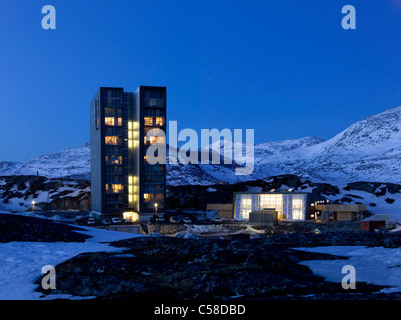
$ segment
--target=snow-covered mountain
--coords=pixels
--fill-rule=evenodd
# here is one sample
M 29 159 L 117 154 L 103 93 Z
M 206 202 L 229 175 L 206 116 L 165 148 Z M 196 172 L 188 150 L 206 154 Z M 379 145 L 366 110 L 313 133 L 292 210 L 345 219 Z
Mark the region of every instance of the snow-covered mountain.
M 357 122 L 327 141 L 313 137 L 256 144 L 254 148 L 254 160 L 255 164 L 254 171 L 250 176 L 236 176 L 234 172 L 235 166 L 219 165 L 198 165 L 197 170 L 205 172 L 208 177 L 212 177 L 219 181 L 228 182 L 240 182 L 245 180 L 258 179 L 284 174 L 293 174 L 315 180 L 332 183 L 358 181 L 383 182 L 399 183 L 401 179 L 401 168 L 399 164 L 401 160 L 401 107 L 391 109 Z M 175 183 L 179 184 L 180 176 L 177 171 Z M 179 172 L 185 172 L 186 168 L 182 168 Z M 245 146 L 242 153 L 245 154 Z
M 84 179 L 90 179 L 90 143 L 86 143 L 79 147 L 66 149 L 53 154 L 45 155 L 25 161 L 17 162 L 0 162 L 0 176 L 19 175 L 37 175 L 37 173 L 41 176 L 52 178 L 56 177 L 75 176 Z
M 320 181 L 337 182 L 366 181 L 399 183 L 401 179 L 401 168 L 399 164 L 401 160 L 401 107 L 391 109 L 357 122 L 327 141 L 312 137 L 297 139 L 262 143 L 254 145 L 254 170 L 252 174 L 244 176 L 235 175 L 236 164 L 221 164 L 192 164 L 184 165 L 180 163 L 167 165 L 167 183 L 171 185 L 194 184 L 205 185 L 219 183 L 232 183 L 265 178 L 282 174 L 294 174 Z M 0 176 L 15 175 L 36 175 L 38 170 L 40 176 L 53 177 L 74 176 L 84 178 L 90 178 L 90 145 L 87 143 L 82 146 L 65 150 L 52 154 L 21 162 L 0 162 Z M 245 156 L 245 143 L 242 147 Z M 221 151 L 224 145 L 220 145 Z
M 401 181 L 401 169 L 399 165 L 401 158 L 401 107 L 388 110 L 355 123 L 329 140 L 282 154 L 287 160 L 269 161 L 264 164 L 260 163 L 259 169 L 265 172 L 267 167 L 274 165 L 282 172 L 289 168 L 291 173 L 326 181 L 378 181 L 398 183 Z

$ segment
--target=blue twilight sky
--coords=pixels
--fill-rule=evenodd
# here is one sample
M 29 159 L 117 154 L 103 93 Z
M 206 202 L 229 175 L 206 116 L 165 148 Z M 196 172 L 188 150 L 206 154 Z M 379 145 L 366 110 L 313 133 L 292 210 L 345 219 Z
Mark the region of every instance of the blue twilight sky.
M 132 0 L 128 1 L 118 0 L 4 0 L 0 8 L 0 76 L 1 136 L 0 161 L 19 161 L 83 144 L 89 141 L 89 103 L 99 86 L 121 86 L 132 92 L 139 85 L 167 85 L 168 99 L 168 120 L 178 120 L 178 128 L 209 129 L 237 128 L 255 129 L 255 143 L 312 136 L 328 139 L 358 120 L 401 104 L 401 0 L 301 0 L 241 0 Z M 45 30 L 41 28 L 42 6 L 50 4 L 56 8 L 56 30 Z M 342 7 L 348 3 L 356 7 L 356 30 L 342 30 Z

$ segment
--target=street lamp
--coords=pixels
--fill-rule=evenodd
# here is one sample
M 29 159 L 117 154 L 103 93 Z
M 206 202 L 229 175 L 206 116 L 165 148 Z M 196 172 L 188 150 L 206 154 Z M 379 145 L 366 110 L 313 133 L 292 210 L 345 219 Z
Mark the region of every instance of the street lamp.
M 157 214 L 157 210 L 158 204 L 156 203 L 154 204 L 155 208 L 155 212 L 156 226 L 156 232 L 157 234 L 159 230 L 157 229 L 159 229 L 158 226 L 158 222 L 159 220 Z
M 35 201 L 32 201 L 32 210 L 34 214 L 35 206 Z

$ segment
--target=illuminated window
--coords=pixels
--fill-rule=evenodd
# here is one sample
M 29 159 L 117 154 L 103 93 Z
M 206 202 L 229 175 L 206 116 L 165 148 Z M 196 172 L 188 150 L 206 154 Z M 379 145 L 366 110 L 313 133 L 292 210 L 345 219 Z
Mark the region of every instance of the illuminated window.
M 114 184 L 110 185 L 112 186 L 112 192 L 115 193 L 121 193 L 123 190 L 123 185 L 121 184 Z
M 163 201 L 164 197 L 163 194 L 156 194 L 156 201 Z
M 123 158 L 122 156 L 107 156 L 105 157 L 106 163 L 107 164 L 122 164 Z
M 304 213 L 303 209 L 304 205 L 303 199 L 301 197 L 297 198 L 296 199 L 295 194 L 292 200 L 292 219 L 298 219 L 296 220 L 304 219 Z
M 150 135 L 148 142 L 149 140 L 149 144 L 153 144 L 153 143 L 157 142 L 157 137 L 151 136 Z M 145 139 L 145 143 L 146 145 L 146 141 Z
M 153 194 L 144 193 L 144 202 L 149 202 L 153 200 Z
M 164 124 L 164 118 L 162 117 L 156 117 L 156 125 L 161 126 L 165 125 Z
M 134 222 L 139 220 L 139 216 L 138 213 L 132 212 L 124 212 L 123 215 L 123 219 L 126 220 L 132 220 L 130 221 Z
M 274 194 L 264 194 L 260 195 L 260 210 L 262 210 L 265 208 L 274 208 L 278 213 L 279 217 L 283 216 L 283 195 L 281 194 L 276 194 L 272 193 Z
M 122 126 L 122 118 L 118 117 L 114 118 L 116 117 L 105 117 L 105 125 L 112 126 Z
M 144 120 L 144 124 L 147 125 L 153 125 L 153 118 L 151 117 L 145 117 Z
M 119 138 L 117 137 L 119 136 L 105 136 L 105 144 L 108 145 L 117 145 L 121 144 L 121 142 Z
M 122 193 L 123 191 L 123 185 L 121 184 L 106 184 L 106 193 Z
M 241 214 L 242 218 L 246 218 L 247 219 L 249 218 L 249 214 L 252 210 L 252 200 L 250 199 L 244 198 L 242 199 L 241 200 Z
M 116 118 L 112 117 L 105 117 L 105 125 L 115 126 L 114 125 L 114 119 Z
M 165 139 L 164 137 L 156 136 L 148 136 L 150 137 L 144 136 L 144 143 L 145 145 L 148 144 L 160 143 L 161 144 L 165 143 Z

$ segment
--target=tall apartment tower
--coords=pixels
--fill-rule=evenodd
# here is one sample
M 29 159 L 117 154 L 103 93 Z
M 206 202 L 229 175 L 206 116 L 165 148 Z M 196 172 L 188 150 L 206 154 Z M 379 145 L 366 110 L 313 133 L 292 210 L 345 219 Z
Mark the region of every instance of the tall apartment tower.
M 166 87 L 141 86 L 134 92 L 125 92 L 123 88 L 109 87 L 100 87 L 90 104 L 91 142 L 91 198 L 92 214 L 97 217 L 104 216 L 122 216 L 136 220 L 146 221 L 154 214 L 161 214 L 165 211 L 166 164 L 148 164 L 146 156 L 147 148 L 155 142 L 165 143 L 161 137 L 150 137 L 146 135 L 150 129 L 161 129 L 166 134 Z

